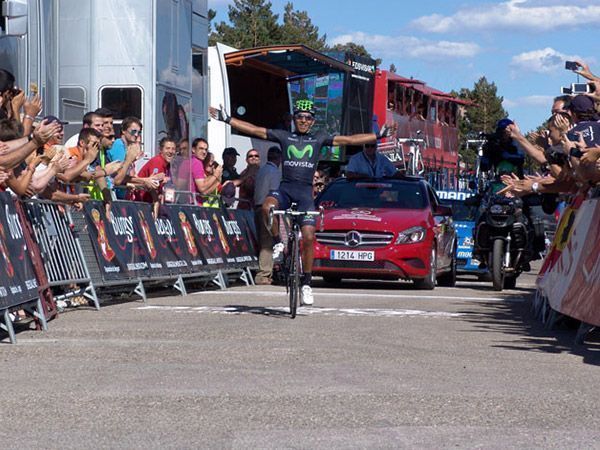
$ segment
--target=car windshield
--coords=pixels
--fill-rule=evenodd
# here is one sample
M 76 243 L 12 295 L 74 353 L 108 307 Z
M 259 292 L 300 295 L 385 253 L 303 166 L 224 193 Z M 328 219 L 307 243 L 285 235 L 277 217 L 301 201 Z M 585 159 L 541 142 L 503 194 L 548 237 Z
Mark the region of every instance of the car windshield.
M 464 201 L 458 200 L 446 200 L 442 203 L 448 205 L 452 207 L 453 212 L 452 216 L 455 221 L 475 221 L 476 216 L 478 209 L 478 205 L 471 205 L 473 206 L 466 205 Z
M 424 209 L 427 204 L 421 183 L 395 180 L 388 181 L 347 181 L 331 183 L 318 199 L 318 205 L 327 208 L 353 208 L 358 207 L 404 209 Z

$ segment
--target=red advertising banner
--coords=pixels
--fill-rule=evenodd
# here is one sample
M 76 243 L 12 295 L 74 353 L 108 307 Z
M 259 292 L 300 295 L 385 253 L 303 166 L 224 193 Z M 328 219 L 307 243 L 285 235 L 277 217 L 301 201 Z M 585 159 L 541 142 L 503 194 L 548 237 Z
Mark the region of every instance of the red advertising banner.
M 0 217 L 0 310 L 9 308 L 38 298 L 38 285 L 36 276 L 25 239 L 24 231 L 21 225 L 14 201 L 11 195 L 5 192 L 0 192 L 0 206 L 1 210 Z
M 570 224 L 568 228 L 569 239 L 565 240 L 558 254 L 548 254 L 554 260 L 540 276 L 538 280 L 538 288 L 548 300 L 551 307 L 561 313 L 591 325 L 600 326 L 600 199 L 596 198 L 582 202 L 577 212 L 570 217 L 565 225 Z
M 225 210 L 187 205 L 170 205 L 162 207 L 158 218 L 154 219 L 149 204 L 134 202 L 113 202 L 110 217 L 106 216 L 102 204 L 98 202 L 88 202 L 85 207 L 86 218 L 100 268 L 105 281 L 128 278 L 169 277 L 176 275 L 216 270 L 228 267 L 244 267 L 257 260 L 254 232 L 254 227 L 248 224 L 247 211 Z

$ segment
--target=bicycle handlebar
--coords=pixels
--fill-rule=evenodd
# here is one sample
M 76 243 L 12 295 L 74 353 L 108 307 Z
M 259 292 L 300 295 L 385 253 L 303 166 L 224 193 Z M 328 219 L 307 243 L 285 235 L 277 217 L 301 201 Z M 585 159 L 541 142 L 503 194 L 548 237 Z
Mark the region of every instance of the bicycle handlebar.
M 305 216 L 320 216 L 320 231 L 323 231 L 324 227 L 324 208 L 320 206 L 319 211 L 299 211 L 290 209 L 284 210 L 276 210 L 272 208 L 269 209 L 268 225 L 271 229 L 273 222 L 275 215 L 284 216 L 296 217 Z
M 398 138 L 397 141 L 399 143 L 416 143 L 425 144 L 425 140 L 424 139 L 402 138 Z
M 320 215 L 320 211 L 310 211 L 302 212 L 304 211 L 286 210 L 272 210 L 274 215 L 278 215 L 299 216 L 316 216 Z

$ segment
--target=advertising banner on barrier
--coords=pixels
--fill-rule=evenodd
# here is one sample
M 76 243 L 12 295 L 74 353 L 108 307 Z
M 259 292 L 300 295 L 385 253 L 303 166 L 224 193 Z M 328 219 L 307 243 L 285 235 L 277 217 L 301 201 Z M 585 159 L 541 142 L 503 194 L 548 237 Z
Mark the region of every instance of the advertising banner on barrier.
M 172 247 L 174 252 L 179 258 L 187 263 L 186 270 L 182 267 L 180 273 L 197 272 L 204 270 L 207 265 L 213 267 L 224 262 L 213 258 L 213 253 L 210 248 L 214 239 L 214 234 L 209 222 L 202 216 L 198 212 L 200 208 L 187 205 L 169 205 L 161 210 L 166 211 L 168 219 L 173 225 L 175 229 L 176 237 L 170 241 Z
M 234 210 L 224 209 L 219 216 L 223 230 L 229 242 L 230 252 L 225 255 L 226 263 L 230 264 L 245 265 L 252 262 L 257 261 L 254 243 L 251 237 L 252 233 L 252 229 L 247 221 L 246 216 L 247 211 L 243 210 Z
M 169 205 L 161 208 L 160 216 L 154 221 L 151 212 L 151 205 L 137 202 L 113 202 L 110 219 L 106 217 L 102 203 L 89 201 L 85 207 L 86 218 L 98 261 L 105 280 L 117 280 L 127 278 L 167 277 L 175 275 L 217 270 L 233 265 L 244 266 L 256 261 L 254 227 L 248 221 L 248 211 L 225 210 L 187 205 Z
M 130 202 L 114 202 L 111 209 L 110 217 L 106 216 L 103 205 L 99 202 L 86 202 L 85 207 L 86 217 L 90 234 L 95 245 L 97 259 L 105 280 L 117 280 L 125 278 L 157 276 L 166 275 L 167 271 L 157 247 L 158 236 L 152 215 L 150 205 Z
M 194 267 L 203 266 L 204 264 L 198 249 L 195 243 L 193 236 L 189 230 L 189 224 L 184 213 L 181 217 L 178 211 L 173 211 L 167 208 L 162 208 L 160 216 L 155 220 L 155 225 L 158 238 L 157 243 L 159 254 L 168 272 L 176 275 L 189 273 L 194 271 Z
M 5 309 L 38 298 L 38 285 L 32 262 L 29 256 L 29 252 L 13 199 L 10 194 L 0 191 L 0 207 L 2 211 L 0 215 L 0 309 Z
M 569 237 L 561 247 L 559 254 L 553 256 L 553 262 L 538 279 L 538 288 L 548 300 L 551 307 L 561 313 L 592 325 L 600 326 L 600 239 L 600 199 L 585 200 L 573 216 L 568 221 L 569 225 L 568 229 Z
M 573 199 L 564 211 L 558 223 L 553 241 L 548 251 L 537 279 L 541 279 L 546 272 L 552 269 L 558 260 L 563 250 L 567 245 L 572 235 L 574 222 L 577 212 L 586 198 L 586 193 L 580 193 L 573 198 Z
M 258 253 L 258 241 L 256 228 L 255 217 L 254 211 L 248 210 L 235 210 L 241 227 L 245 234 L 245 238 L 248 244 L 249 250 L 249 254 L 254 256 L 253 260 L 258 262 L 258 257 L 256 256 Z

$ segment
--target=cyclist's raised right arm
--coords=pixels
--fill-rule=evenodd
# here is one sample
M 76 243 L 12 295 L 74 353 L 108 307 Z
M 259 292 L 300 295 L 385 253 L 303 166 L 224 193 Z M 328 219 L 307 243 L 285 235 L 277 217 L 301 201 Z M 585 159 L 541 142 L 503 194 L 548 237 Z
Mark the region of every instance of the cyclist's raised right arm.
M 246 134 L 252 135 L 258 138 L 263 139 L 267 139 L 267 129 L 264 127 L 260 127 L 250 123 L 235 118 L 231 118 L 229 124 L 234 128 Z
M 217 109 L 213 107 L 209 107 L 209 112 L 212 118 L 227 123 L 231 126 L 237 130 L 250 135 L 263 139 L 267 139 L 267 129 L 264 127 L 260 127 L 248 122 L 239 119 L 233 118 L 228 115 L 223 108 Z

